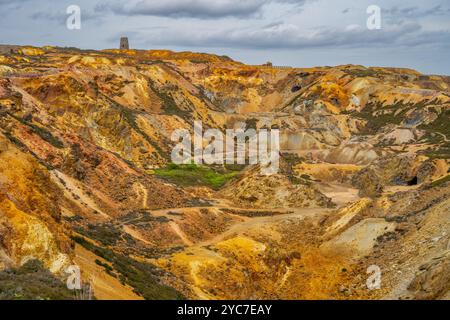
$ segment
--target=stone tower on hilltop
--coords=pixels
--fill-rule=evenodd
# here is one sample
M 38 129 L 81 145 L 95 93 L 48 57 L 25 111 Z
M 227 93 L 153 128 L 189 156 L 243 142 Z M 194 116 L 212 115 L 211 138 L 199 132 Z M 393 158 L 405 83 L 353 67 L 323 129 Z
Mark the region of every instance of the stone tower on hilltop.
M 129 48 L 129 42 L 127 37 L 121 37 L 120 40 L 120 49 L 123 50 L 128 50 Z

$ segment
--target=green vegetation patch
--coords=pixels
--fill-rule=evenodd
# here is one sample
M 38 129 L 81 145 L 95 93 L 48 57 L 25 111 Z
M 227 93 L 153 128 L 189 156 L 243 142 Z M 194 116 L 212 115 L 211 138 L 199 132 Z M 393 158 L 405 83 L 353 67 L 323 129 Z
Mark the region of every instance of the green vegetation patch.
M 190 112 L 184 110 L 179 107 L 174 99 L 170 90 L 159 90 L 154 83 L 154 82 L 149 79 L 148 80 L 150 89 L 157 95 L 162 102 L 164 115 L 165 114 L 170 115 L 176 115 L 182 118 L 186 119 L 190 117 Z M 176 86 L 174 89 L 177 90 Z
M 148 300 L 175 300 L 184 299 L 183 295 L 174 289 L 159 282 L 159 278 L 165 273 L 162 270 L 151 264 L 140 262 L 128 256 L 114 251 L 110 249 L 100 247 L 93 244 L 81 237 L 75 236 L 73 240 L 85 248 L 109 262 L 111 266 L 104 263 L 96 262 L 101 264 L 109 274 L 116 274 L 121 283 L 130 285 L 135 290 L 133 291 Z
M 436 119 L 436 120 L 431 123 L 419 126 L 419 128 L 426 131 L 425 138 L 427 142 L 436 145 L 423 153 L 431 158 L 450 159 L 450 127 L 449 123 L 450 117 L 450 108 L 440 113 Z
M 181 165 L 173 164 L 169 164 L 169 166 L 165 168 L 155 170 L 156 175 L 173 183 L 184 186 L 206 186 L 216 190 L 235 177 L 240 172 L 236 171 L 222 170 L 221 172 L 210 167 L 195 165 L 197 164 L 187 164 Z
M 13 118 L 17 120 L 23 124 L 27 126 L 36 134 L 45 141 L 49 143 L 53 146 L 59 149 L 60 149 L 64 148 L 64 144 L 51 133 L 51 132 L 44 128 L 36 125 L 17 116 L 13 114 L 10 114 Z
M 124 234 L 121 230 L 115 228 L 113 224 L 109 223 L 103 224 L 89 224 L 86 228 L 80 227 L 75 227 L 76 231 L 81 234 L 97 241 L 106 246 L 112 246 L 117 244 L 120 240 Z
M 444 177 L 434 181 L 429 185 L 432 187 L 437 187 L 442 185 L 448 182 L 450 182 L 450 175 L 448 175 Z
M 21 267 L 5 270 L 0 272 L 0 300 L 73 300 L 74 298 L 73 292 L 68 289 L 64 283 L 53 275 L 50 271 L 46 269 L 41 261 L 37 260 L 30 260 Z
M 400 125 L 404 119 L 406 113 L 410 110 L 419 106 L 419 104 L 409 104 L 402 101 L 397 101 L 393 104 L 388 106 L 383 106 L 382 102 L 368 103 L 361 111 L 361 112 L 354 114 L 365 120 L 367 120 L 367 124 L 362 133 L 365 134 L 374 134 L 383 127 L 389 124 L 393 124 Z
M 116 108 L 124 118 L 131 127 L 133 129 L 140 135 L 163 157 L 168 157 L 167 153 L 159 147 L 159 145 L 154 141 L 141 129 L 137 123 L 137 115 L 139 113 L 122 105 L 105 95 L 101 95 L 108 101 L 108 103 Z M 135 167 L 133 163 L 121 157 L 117 154 L 114 154 L 123 160 L 128 163 L 131 167 Z
M 448 109 L 439 114 L 435 121 L 426 125 L 421 125 L 420 128 L 426 130 L 430 132 L 437 132 L 444 136 L 448 139 L 450 139 L 450 124 L 449 126 L 450 118 L 450 109 Z M 442 136 L 439 136 L 440 140 L 444 140 Z
M 302 174 L 301 176 L 292 175 L 288 175 L 288 177 L 292 184 L 296 185 L 300 185 L 311 186 L 312 184 L 311 176 Z
M 376 71 L 371 69 L 344 69 L 346 70 L 342 70 L 347 74 L 356 77 L 376 77 L 382 74 L 382 73 Z

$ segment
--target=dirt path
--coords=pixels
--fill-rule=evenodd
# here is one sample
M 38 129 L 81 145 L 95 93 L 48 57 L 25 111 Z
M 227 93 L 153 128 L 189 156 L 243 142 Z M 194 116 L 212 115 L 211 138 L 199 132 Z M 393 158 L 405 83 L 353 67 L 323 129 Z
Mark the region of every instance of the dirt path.
M 263 217 L 245 218 L 245 221 L 237 223 L 232 226 L 227 230 L 211 239 L 197 243 L 196 246 L 205 246 L 212 245 L 221 241 L 225 240 L 230 237 L 235 236 L 242 234 L 251 229 L 265 225 L 270 225 L 275 223 L 281 221 L 292 219 L 304 219 L 305 217 L 312 216 L 324 213 L 329 210 L 325 208 L 303 208 L 301 209 L 295 209 L 295 213 L 289 213 Z
M 450 141 L 447 137 L 447 136 L 439 132 L 435 131 L 435 133 L 443 137 L 444 141 L 446 142 L 450 142 Z
M 148 191 L 142 184 L 138 182 L 133 185 L 133 187 L 136 192 L 136 193 L 142 197 L 142 206 L 145 210 L 148 206 L 147 207 L 148 199 Z
M 251 229 L 257 228 L 261 228 L 266 225 L 271 225 L 281 221 L 292 219 L 302 219 L 327 213 L 331 209 L 325 208 L 244 208 L 233 206 L 231 201 L 224 199 L 213 199 L 214 205 L 210 207 L 184 207 L 155 210 L 151 213 L 156 216 L 166 216 L 170 217 L 170 213 L 181 213 L 186 210 L 199 210 L 207 208 L 219 210 L 224 209 L 229 210 L 228 214 L 239 216 L 243 221 L 233 225 L 225 231 L 215 236 L 211 239 L 199 242 L 194 244 L 184 233 L 176 222 L 170 222 L 171 227 L 174 231 L 186 245 L 198 247 L 212 245 L 227 239 L 233 236 L 241 235 Z M 358 190 L 341 184 L 324 184 L 322 187 L 322 192 L 329 197 L 340 207 L 348 203 L 359 199 Z M 251 213 L 274 213 L 271 215 L 266 215 L 251 217 L 244 214 L 240 215 L 239 212 L 244 213 L 246 212 Z
M 172 221 L 168 223 L 169 224 L 174 232 L 178 235 L 185 244 L 189 246 L 194 244 L 193 243 L 193 242 L 188 239 L 184 232 L 180 229 L 178 224 Z
M 169 258 L 165 258 L 160 261 L 152 260 L 152 262 L 165 268 L 169 265 L 180 266 L 180 269 L 168 269 L 172 272 L 180 272 L 189 279 L 194 294 L 197 299 L 214 299 L 209 290 L 205 290 L 208 286 L 204 272 L 204 267 L 216 265 L 220 269 L 229 259 L 219 251 L 208 246 L 215 246 L 221 243 L 226 247 L 223 241 L 231 240 L 230 246 L 235 245 L 244 239 L 261 239 L 258 237 L 268 237 L 273 240 L 281 236 L 276 226 L 282 223 L 293 224 L 306 218 L 317 220 L 322 216 L 329 214 L 335 209 L 323 208 L 248 208 L 234 207 L 232 201 L 224 199 L 215 199 L 212 206 L 208 208 L 212 211 L 218 211 L 222 209 L 224 213 L 238 217 L 225 231 L 214 234 L 211 238 L 202 240 L 194 243 L 187 238 L 182 229 L 175 221 L 169 222 L 172 228 L 187 246 L 183 251 L 176 254 Z M 342 185 L 327 184 L 325 192 L 336 203 L 340 206 L 358 199 L 358 190 Z M 189 210 L 200 210 L 207 207 L 187 207 L 188 208 L 174 208 L 151 211 L 156 216 L 166 216 L 170 219 L 176 213 L 181 214 Z M 277 279 L 274 284 L 274 288 L 282 289 L 295 270 L 289 267 Z M 233 242 L 238 237 L 242 238 Z
M 212 199 L 213 205 L 208 207 L 201 206 L 193 207 L 178 207 L 155 210 L 151 210 L 152 215 L 158 217 L 166 217 L 170 219 L 169 226 L 185 245 L 191 248 L 199 248 L 215 244 L 233 237 L 244 234 L 250 230 L 270 226 L 282 221 L 286 221 L 294 219 L 303 219 L 329 213 L 331 209 L 327 208 L 251 208 L 234 207 L 231 201 L 226 199 Z M 198 242 L 193 242 L 186 234 L 173 218 L 173 214 L 183 214 L 183 212 L 195 210 L 199 211 L 203 209 L 222 210 L 226 214 L 239 217 L 239 221 L 232 225 L 225 231 L 215 235 L 210 239 Z M 358 190 L 350 187 L 338 184 L 322 184 L 321 191 L 335 202 L 340 207 L 350 202 L 358 200 Z M 148 245 L 154 245 L 138 232 L 128 225 L 134 221 L 132 220 L 120 222 L 124 231 L 136 239 Z M 134 187 L 138 193 L 142 195 L 144 203 L 147 199 L 147 190 L 141 185 L 135 184 Z
M 358 194 L 359 190 L 346 185 L 329 183 L 318 183 L 317 185 L 320 191 L 326 196 L 332 199 L 332 201 L 340 207 L 344 206 L 350 202 L 356 201 L 360 198 Z
M 71 199 L 76 203 L 80 202 L 84 204 L 90 208 L 90 209 L 95 211 L 105 218 L 109 220 L 110 216 L 104 212 L 96 205 L 95 201 L 88 196 L 82 189 L 79 182 L 72 178 L 57 170 L 51 171 L 51 176 L 53 179 L 63 191 L 66 196 Z
M 131 236 L 137 240 L 141 241 L 149 245 L 154 245 L 154 244 L 147 240 L 137 231 L 126 225 L 123 225 L 123 231 L 127 233 Z
M 417 189 L 421 186 L 419 183 L 418 185 L 408 186 L 385 186 L 384 189 L 384 193 L 386 194 L 400 192 L 404 192 Z
M 190 210 L 213 209 L 225 209 L 234 211 L 239 212 L 252 212 L 256 213 L 260 212 L 262 213 L 271 212 L 275 215 L 282 214 L 286 214 L 299 212 L 305 209 L 303 208 L 274 208 L 276 209 L 270 208 L 246 208 L 231 206 L 224 203 L 222 199 L 217 200 L 217 204 L 212 206 L 207 207 L 203 206 L 197 207 L 181 207 L 153 210 L 151 211 L 153 215 L 158 216 L 163 216 L 170 215 L 170 213 L 179 213 L 185 210 Z

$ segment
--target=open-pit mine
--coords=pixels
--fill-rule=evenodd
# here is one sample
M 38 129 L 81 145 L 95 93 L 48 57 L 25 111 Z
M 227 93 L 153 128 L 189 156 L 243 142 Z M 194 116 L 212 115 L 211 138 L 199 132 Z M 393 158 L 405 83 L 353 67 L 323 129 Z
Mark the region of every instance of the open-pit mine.
M 297 68 L 245 65 L 226 56 L 159 50 L 80 50 L 75 48 L 2 46 L 0 50 L 0 299 L 292 299 L 450 299 L 450 77 L 423 74 L 410 69 L 345 65 L 333 67 Z M 176 142 L 170 138 L 176 129 L 193 130 L 194 121 L 201 121 L 204 129 L 217 129 L 223 133 L 239 124 L 253 130 L 279 130 L 279 168 L 274 174 L 261 174 L 261 164 L 174 164 L 170 157 Z M 83 293 L 67 289 L 68 267 L 79 266 Z

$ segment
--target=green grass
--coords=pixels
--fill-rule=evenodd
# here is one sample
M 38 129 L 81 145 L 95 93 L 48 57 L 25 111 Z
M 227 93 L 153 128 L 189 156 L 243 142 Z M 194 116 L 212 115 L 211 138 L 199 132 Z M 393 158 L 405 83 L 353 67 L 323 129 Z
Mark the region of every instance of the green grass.
M 54 136 L 51 132 L 44 128 L 36 125 L 17 116 L 9 113 L 12 117 L 30 128 L 34 133 L 38 135 L 45 141 L 49 143 L 53 146 L 59 149 L 60 149 L 64 148 L 64 144 Z
M 180 108 L 179 107 L 175 101 L 172 94 L 169 90 L 159 90 L 151 80 L 149 78 L 149 86 L 152 91 L 157 95 L 162 102 L 163 106 L 163 110 L 164 114 L 171 115 L 176 115 L 182 118 L 186 119 L 190 117 L 190 112 L 187 111 Z
M 450 175 L 448 175 L 444 177 L 434 181 L 430 184 L 432 188 L 433 187 L 437 187 L 442 185 L 445 184 L 445 183 L 450 181 Z
M 438 115 L 435 121 L 426 125 L 422 125 L 421 124 L 420 129 L 424 129 L 428 131 L 430 133 L 434 132 L 438 132 L 444 135 L 449 139 L 450 139 L 450 127 L 449 123 L 450 115 L 450 109 L 448 109 L 439 114 Z M 433 142 L 439 142 L 439 140 L 443 140 L 442 136 L 438 136 L 436 141 Z
M 138 112 L 130 109 L 118 103 L 106 95 L 102 94 L 103 98 L 111 105 L 115 107 L 118 111 L 124 118 L 132 129 L 136 131 L 140 135 L 150 144 L 154 147 L 157 152 L 163 157 L 168 157 L 167 153 L 159 147 L 159 145 L 154 141 L 141 129 L 137 123 L 136 119 Z M 134 164 L 127 160 L 121 157 L 117 154 L 114 154 L 119 158 L 120 158 L 126 162 L 132 167 L 134 167 Z
M 226 170 L 222 172 L 216 171 L 209 167 L 192 164 L 179 165 L 175 164 L 171 164 L 167 167 L 162 169 L 156 169 L 155 171 L 156 175 L 173 183 L 184 186 L 206 186 L 216 190 L 223 186 L 226 183 L 237 175 L 239 171 L 230 171 Z
M 450 159 L 450 142 L 444 140 L 444 135 L 447 139 L 450 139 L 450 125 L 449 127 L 450 110 L 445 110 L 439 114 L 436 120 L 431 123 L 424 125 L 419 126 L 419 128 L 426 131 L 425 138 L 427 142 L 436 145 L 433 150 L 427 150 L 424 154 L 431 158 L 436 159 L 438 158 L 443 159 Z
M 414 108 L 423 108 L 422 103 L 415 104 L 409 103 L 405 103 L 402 101 L 394 101 L 394 104 L 387 106 L 383 106 L 382 102 L 369 103 L 358 113 L 354 113 L 354 115 L 359 117 L 368 121 L 367 125 L 362 132 L 364 134 L 374 134 L 383 127 L 390 124 L 400 125 L 405 118 L 406 113 Z
M 342 70 L 347 74 L 356 77 L 376 77 L 382 74 L 382 73 L 376 71 L 371 69 L 345 69 L 347 70 Z
M 127 284 L 133 287 L 135 293 L 141 295 L 144 299 L 151 300 L 175 300 L 184 299 L 183 295 L 175 289 L 161 283 L 159 279 L 163 276 L 163 271 L 150 263 L 143 263 L 132 258 L 127 255 L 116 252 L 110 249 L 97 246 L 89 242 L 81 237 L 75 236 L 71 238 L 83 247 L 111 263 L 112 267 L 99 261 L 97 264 L 101 263 L 107 273 L 117 277 L 123 284 Z
M 86 228 L 80 227 L 74 227 L 77 232 L 106 246 L 113 246 L 117 244 L 120 240 L 124 233 L 114 227 L 114 225 L 110 223 L 106 223 L 104 224 L 98 224 L 96 225 L 92 224 L 88 224 Z
M 30 260 L 20 267 L 0 271 L 0 300 L 74 300 L 73 292 L 68 289 L 63 281 L 57 278 L 45 268 L 42 262 L 37 260 Z
M 352 112 L 352 114 L 368 121 L 367 125 L 363 131 L 363 134 L 373 134 L 386 125 L 391 124 L 400 125 L 405 119 L 407 113 L 412 110 L 420 110 L 425 108 L 426 106 L 439 103 L 439 100 L 434 99 L 430 101 L 421 101 L 417 103 L 399 101 L 395 100 L 393 104 L 384 106 L 381 101 L 368 103 L 359 113 Z M 446 135 L 450 134 L 449 130 L 448 121 L 450 111 L 446 110 L 439 115 L 437 119 L 433 123 L 426 125 L 420 125 L 419 128 L 427 130 L 428 133 L 436 131 Z
M 302 174 L 301 176 L 297 176 L 290 174 L 292 175 L 288 175 L 288 177 L 292 184 L 297 185 L 303 185 L 310 186 L 312 185 L 312 181 L 309 175 L 306 175 Z

